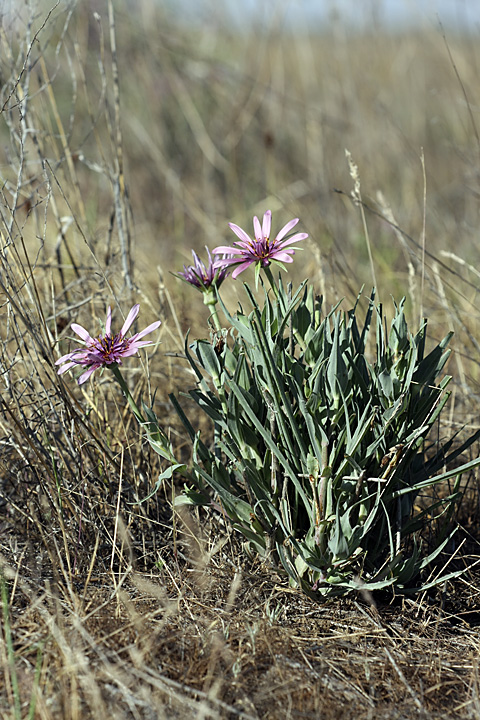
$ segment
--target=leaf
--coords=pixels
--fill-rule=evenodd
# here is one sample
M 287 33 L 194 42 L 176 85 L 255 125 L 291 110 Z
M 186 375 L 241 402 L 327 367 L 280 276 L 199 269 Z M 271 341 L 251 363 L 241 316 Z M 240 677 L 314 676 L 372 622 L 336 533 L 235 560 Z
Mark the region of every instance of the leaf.
M 450 331 L 445 337 L 421 362 L 413 377 L 413 381 L 421 385 L 425 385 L 432 384 L 441 372 L 447 361 L 450 354 L 450 350 L 444 351 L 454 333 Z
M 348 555 L 348 544 L 344 535 L 340 518 L 340 504 L 338 501 L 336 511 L 336 515 L 333 538 L 332 536 L 328 542 L 328 546 L 335 559 L 345 559 Z
M 333 336 L 333 342 L 329 359 L 327 365 L 326 379 L 330 390 L 330 395 L 333 400 L 334 408 L 338 408 L 340 403 L 341 397 L 346 388 L 346 383 L 348 379 L 348 374 L 341 350 L 340 341 L 341 316 L 339 312 L 335 319 L 335 324 Z
M 164 472 L 160 474 L 157 480 L 154 488 L 150 494 L 146 497 L 141 500 L 141 504 L 142 503 L 148 500 L 156 494 L 162 485 L 164 480 L 171 479 L 175 471 L 182 472 L 188 469 L 184 464 L 177 463 L 168 467 Z
M 203 367 L 214 381 L 216 385 L 220 382 L 221 371 L 222 372 L 218 357 L 210 342 L 203 340 L 195 341 L 191 346 L 198 358 L 202 367 Z
M 231 491 L 231 485 L 226 472 L 224 468 L 221 468 L 217 465 L 212 465 L 212 471 L 209 475 L 201 466 L 196 466 L 197 473 L 215 490 L 222 502 L 230 518 L 237 521 L 242 520 L 248 523 L 253 510 L 251 505 Z
M 197 492 L 192 489 L 185 489 L 183 493 L 175 495 L 174 502 L 173 504 L 175 508 L 187 505 L 192 506 L 208 506 L 212 504 L 211 500 L 206 494 L 201 492 Z
M 264 537 L 262 534 L 256 532 L 249 527 L 245 525 L 237 523 L 233 523 L 232 527 L 237 530 L 250 542 L 256 547 L 257 552 L 262 556 L 265 554 L 266 549 L 266 545 Z
M 409 487 L 403 488 L 398 490 L 394 490 L 391 494 L 391 498 L 395 498 L 414 492 L 418 493 L 422 489 L 439 483 L 454 477 L 457 477 L 468 471 L 472 470 L 480 465 L 480 457 L 474 460 L 438 475 L 428 478 Z
M 388 342 L 390 350 L 396 355 L 404 352 L 409 344 L 409 338 L 407 325 L 404 314 L 405 296 L 400 302 L 399 306 L 396 309 L 396 313 L 391 325 L 391 329 Z
M 200 408 L 215 422 L 221 422 L 225 419 L 222 410 L 222 405 L 214 395 L 210 393 L 207 394 L 197 389 L 193 389 L 189 391 L 189 395 L 193 398 Z

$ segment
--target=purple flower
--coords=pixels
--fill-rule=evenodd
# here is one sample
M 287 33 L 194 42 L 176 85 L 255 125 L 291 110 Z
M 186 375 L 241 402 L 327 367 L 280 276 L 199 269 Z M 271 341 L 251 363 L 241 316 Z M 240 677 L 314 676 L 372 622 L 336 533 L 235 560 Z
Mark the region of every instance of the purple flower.
M 149 344 L 149 340 L 144 342 L 141 338 L 158 328 L 162 322 L 156 321 L 145 329 L 129 338 L 125 336 L 139 313 L 140 304 L 136 304 L 131 308 L 120 332 L 115 335 L 111 334 L 111 307 L 108 307 L 105 332 L 94 338 L 81 326 L 75 323 L 71 324 L 71 328 L 82 340 L 85 346 L 77 348 L 58 359 L 54 365 L 63 365 L 57 372 L 61 374 L 77 365 L 88 368 L 78 379 L 79 384 L 84 383 L 92 374 L 96 370 L 102 367 L 114 364 L 122 365 L 122 359 L 136 354 L 139 348 Z
M 208 269 L 192 249 L 192 253 L 194 264 L 189 266 L 184 266 L 184 272 L 179 272 L 177 276 L 194 286 L 203 291 L 208 291 L 214 284 L 218 289 L 228 274 L 227 269 L 216 267 L 217 262 L 222 262 L 219 256 L 214 255 L 213 258 L 207 246 L 208 261 Z
M 264 214 L 262 226 L 255 215 L 253 221 L 255 238 L 253 241 L 246 232 L 234 223 L 228 223 L 230 227 L 240 240 L 233 243 L 233 246 L 218 246 L 212 252 L 231 256 L 216 261 L 214 266 L 218 269 L 225 269 L 231 265 L 237 265 L 232 274 L 234 279 L 251 265 L 258 263 L 260 267 L 266 267 L 272 262 L 291 263 L 296 249 L 289 246 L 308 237 L 307 233 L 298 233 L 286 240 L 282 240 L 298 222 L 298 218 L 289 221 L 279 232 L 274 240 L 270 240 L 271 224 L 271 211 L 269 210 Z

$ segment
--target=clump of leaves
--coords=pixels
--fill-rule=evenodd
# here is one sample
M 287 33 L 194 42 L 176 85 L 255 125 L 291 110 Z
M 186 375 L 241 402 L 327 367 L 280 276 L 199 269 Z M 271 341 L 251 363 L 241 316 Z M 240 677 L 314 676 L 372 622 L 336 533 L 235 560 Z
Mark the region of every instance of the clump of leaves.
M 231 329 L 186 346 L 187 357 L 198 378 L 198 386 L 189 393 L 214 426 L 214 444 L 207 446 L 188 420 L 176 398 L 171 396 L 193 444 L 192 482 L 176 502 L 220 507 L 251 548 L 287 572 L 291 583 L 319 596 L 329 596 L 360 588 L 373 590 L 393 586 L 398 592 L 428 587 L 417 578 L 444 548 L 450 537 L 452 512 L 461 498 L 460 475 L 480 463 L 479 459 L 447 472 L 440 472 L 478 438 L 478 432 L 458 448 L 453 438 L 428 444 L 428 436 L 447 400 L 450 377 L 441 375 L 450 352 L 447 348 L 451 333 L 426 353 L 426 320 L 414 335 L 408 330 L 403 301 L 396 307 L 389 331 L 373 291 L 363 323 L 359 321 L 359 302 L 347 313 L 337 307 L 324 314 L 321 301 L 305 281 L 294 294 L 280 282 L 265 293 L 263 308 L 245 284 L 250 309 L 232 315 L 218 298 Z M 435 529 L 426 554 L 422 549 L 421 533 L 432 522 Z M 439 496 L 422 491 L 451 479 L 450 489 Z

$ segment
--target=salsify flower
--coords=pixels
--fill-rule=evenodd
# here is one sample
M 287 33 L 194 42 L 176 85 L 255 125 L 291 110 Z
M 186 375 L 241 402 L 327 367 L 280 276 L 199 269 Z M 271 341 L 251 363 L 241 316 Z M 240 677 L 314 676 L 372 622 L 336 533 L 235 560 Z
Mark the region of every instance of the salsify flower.
M 189 266 L 183 266 L 185 271 L 179 272 L 177 276 L 194 286 L 203 291 L 208 291 L 214 284 L 218 289 L 229 273 L 226 268 L 217 268 L 215 265 L 217 261 L 221 261 L 220 256 L 212 255 L 208 247 L 206 247 L 208 258 L 208 266 L 206 267 L 204 263 L 192 249 L 192 253 L 194 264 Z
M 61 374 L 77 365 L 88 369 L 78 378 L 78 383 L 81 384 L 88 380 L 94 371 L 102 367 L 122 364 L 122 360 L 135 354 L 142 347 L 151 343 L 140 339 L 159 327 L 162 322 L 156 321 L 140 332 L 129 338 L 125 336 L 138 315 L 140 306 L 136 304 L 131 309 L 119 333 L 113 335 L 111 331 L 111 322 L 112 316 L 111 307 L 108 307 L 104 333 L 92 338 L 87 330 L 74 322 L 70 328 L 80 337 L 85 346 L 77 348 L 58 359 L 54 365 L 62 365 L 57 373 Z
M 298 218 L 291 220 L 281 229 L 273 240 L 270 239 L 271 227 L 271 211 L 269 210 L 264 213 L 262 226 L 256 215 L 253 220 L 255 238 L 253 241 L 244 230 L 234 223 L 228 223 L 230 227 L 240 240 L 233 243 L 233 246 L 219 246 L 214 249 L 214 253 L 230 256 L 216 261 L 214 266 L 218 269 L 225 269 L 232 265 L 236 265 L 231 277 L 235 278 L 252 264 L 256 264 L 258 269 L 269 266 L 272 261 L 280 264 L 293 262 L 293 256 L 296 249 L 289 246 L 308 237 L 308 233 L 297 233 L 288 239 L 282 240 L 293 228 L 299 222 Z

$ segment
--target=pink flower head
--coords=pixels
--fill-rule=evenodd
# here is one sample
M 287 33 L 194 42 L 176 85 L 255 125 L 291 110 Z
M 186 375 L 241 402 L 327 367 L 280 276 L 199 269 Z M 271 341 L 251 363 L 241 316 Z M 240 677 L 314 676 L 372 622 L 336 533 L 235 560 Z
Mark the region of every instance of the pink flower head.
M 194 264 L 189 266 L 184 266 L 184 272 L 179 272 L 177 276 L 204 292 L 209 291 L 212 285 L 215 285 L 218 289 L 223 281 L 229 273 L 226 268 L 216 268 L 216 262 L 221 262 L 220 256 L 214 255 L 213 258 L 207 246 L 208 262 L 207 268 L 196 253 L 192 250 Z
M 256 215 L 253 220 L 255 238 L 253 241 L 246 232 L 234 223 L 228 223 L 230 227 L 240 240 L 233 243 L 233 246 L 218 246 L 212 252 L 231 256 L 215 261 L 215 267 L 224 269 L 232 265 L 236 265 L 231 277 L 235 278 L 252 264 L 257 264 L 261 267 L 267 267 L 271 262 L 286 263 L 292 263 L 296 248 L 289 247 L 294 243 L 309 237 L 307 233 L 297 233 L 286 240 L 282 240 L 299 221 L 298 217 L 290 221 L 279 231 L 274 240 L 270 240 L 271 224 L 271 210 L 264 213 L 262 226 Z
M 129 338 L 125 336 L 138 315 L 140 306 L 136 304 L 131 308 L 120 332 L 114 335 L 111 332 L 111 307 L 108 307 L 105 332 L 94 338 L 81 326 L 75 323 L 71 324 L 71 328 L 83 341 L 84 346 L 77 348 L 58 359 L 54 364 L 63 366 L 58 370 L 58 375 L 78 365 L 88 369 L 78 378 L 78 383 L 81 384 L 88 380 L 94 371 L 102 367 L 114 364 L 122 365 L 122 359 L 136 354 L 138 349 L 151 343 L 140 339 L 160 327 L 161 321 L 154 322 L 145 329 Z

